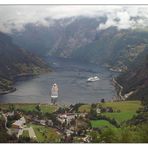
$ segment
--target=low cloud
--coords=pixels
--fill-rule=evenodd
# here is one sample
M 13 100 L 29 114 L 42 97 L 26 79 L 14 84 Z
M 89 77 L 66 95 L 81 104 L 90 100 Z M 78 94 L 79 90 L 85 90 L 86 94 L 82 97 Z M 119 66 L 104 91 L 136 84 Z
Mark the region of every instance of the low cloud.
M 0 9 L 0 30 L 4 32 L 11 32 L 12 29 L 20 30 L 24 29 L 25 24 L 30 23 L 34 23 L 37 25 L 50 26 L 54 24 L 54 20 L 57 19 L 72 17 L 83 16 L 90 17 L 94 17 L 98 18 L 103 16 L 107 18 L 106 22 L 104 23 L 98 24 L 97 30 L 98 29 L 99 30 L 106 29 L 112 26 L 114 26 L 118 28 L 119 29 L 127 29 L 132 28 L 130 29 L 147 27 L 148 25 L 148 7 L 146 6 L 110 6 L 92 5 L 94 6 L 78 5 L 73 6 L 71 5 L 63 5 L 59 6 L 53 5 L 55 6 L 47 5 L 16 5 L 2 6 L 1 4 Z
M 113 11 L 109 14 L 106 14 L 107 20 L 105 23 L 101 23 L 98 27 L 97 29 L 99 30 L 103 30 L 113 26 L 117 27 L 117 29 L 130 29 L 141 28 L 148 27 L 148 7 L 137 7 L 131 6 L 133 7 L 125 7 L 118 11 Z

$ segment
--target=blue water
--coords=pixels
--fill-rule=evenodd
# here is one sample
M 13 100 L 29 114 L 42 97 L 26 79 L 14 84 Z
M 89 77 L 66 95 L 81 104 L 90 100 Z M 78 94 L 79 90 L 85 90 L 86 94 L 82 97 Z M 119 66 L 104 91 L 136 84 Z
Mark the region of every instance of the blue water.
M 103 98 L 106 100 L 111 100 L 113 96 L 117 95 L 116 94 L 114 86 L 113 86 L 111 81 L 112 77 L 117 74 L 112 72 L 107 69 L 100 66 L 101 65 L 88 64 L 80 62 L 58 58 L 49 58 L 49 60 L 53 70 L 53 72 L 46 74 L 41 75 L 37 77 L 29 79 L 27 78 L 16 83 L 15 86 L 18 89 L 14 92 L 6 95 L 0 96 L 0 102 L 3 103 L 49 103 L 50 101 L 50 93 L 51 87 L 53 83 L 57 83 L 59 87 L 59 94 L 58 103 L 61 104 L 70 104 L 82 102 L 85 103 L 94 103 L 99 101 Z M 92 76 L 96 76 L 97 75 L 100 79 L 101 80 L 94 82 L 87 83 L 87 78 Z

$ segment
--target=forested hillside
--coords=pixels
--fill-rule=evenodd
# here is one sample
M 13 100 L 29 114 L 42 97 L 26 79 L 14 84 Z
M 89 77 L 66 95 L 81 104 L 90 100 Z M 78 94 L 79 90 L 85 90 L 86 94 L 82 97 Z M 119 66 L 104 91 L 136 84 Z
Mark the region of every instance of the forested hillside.
M 32 54 L 28 52 L 23 49 L 19 48 L 18 46 L 13 43 L 11 37 L 3 33 L 0 33 L 0 88 L 1 92 L 5 91 L 6 90 L 12 89 L 11 84 L 15 77 L 22 75 L 32 75 L 40 73 L 42 71 L 46 71 L 46 69 L 49 70 L 46 64 L 39 58 L 33 54 Z

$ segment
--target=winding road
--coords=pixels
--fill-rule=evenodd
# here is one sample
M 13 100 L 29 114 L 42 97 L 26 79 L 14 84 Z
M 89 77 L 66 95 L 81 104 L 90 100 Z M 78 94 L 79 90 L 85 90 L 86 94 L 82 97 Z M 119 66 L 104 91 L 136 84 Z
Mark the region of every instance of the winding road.
M 121 100 L 125 100 L 125 98 L 126 97 L 122 96 L 123 86 L 120 85 L 115 79 L 114 77 L 113 79 L 113 83 L 117 86 L 119 87 L 119 91 L 118 95 L 120 99 Z

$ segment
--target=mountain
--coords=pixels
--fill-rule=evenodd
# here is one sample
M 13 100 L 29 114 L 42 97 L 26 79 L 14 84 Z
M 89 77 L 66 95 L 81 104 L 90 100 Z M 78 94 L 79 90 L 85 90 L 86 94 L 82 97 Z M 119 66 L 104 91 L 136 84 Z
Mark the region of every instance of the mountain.
M 80 47 L 92 42 L 96 38 L 97 32 L 96 28 L 97 28 L 99 23 L 105 21 L 105 18 L 100 18 L 78 17 L 69 17 L 71 18 L 66 18 L 55 20 L 48 20 L 50 25 L 46 26 L 30 23 L 25 25 L 23 30 L 21 31 L 15 31 L 15 30 L 10 34 L 12 37 L 14 42 L 16 43 L 21 47 L 29 50 L 30 51 L 38 53 L 40 55 L 48 55 L 46 54 L 63 57 L 67 57 L 71 55 L 72 51 Z
M 135 30 L 120 30 L 120 31 L 115 28 L 110 28 L 99 32 L 99 34 L 95 41 L 83 47 L 81 47 L 77 49 L 72 53 L 72 57 L 82 60 L 87 61 L 94 63 L 102 64 L 106 63 L 107 66 L 118 68 L 122 68 L 122 70 L 127 70 L 128 66 L 134 61 L 136 61 L 141 54 L 145 52 L 148 52 L 147 48 L 148 42 L 148 32 Z
M 72 17 L 68 18 L 53 20 L 49 20 L 49 26 L 44 26 L 36 24 L 26 24 L 22 31 L 17 31 L 15 30 L 10 34 L 14 42 L 19 44 L 20 47 L 25 48 L 29 51 L 36 52 L 40 55 L 49 55 L 62 57 L 75 59 L 80 61 L 93 63 L 105 66 L 109 68 L 110 70 L 124 72 L 124 73 L 116 79 L 122 84 L 124 88 L 122 92 L 124 95 L 134 90 L 134 94 L 130 95 L 129 99 L 136 99 L 147 96 L 147 69 L 145 60 L 145 55 L 148 55 L 148 29 L 119 29 L 116 27 L 110 27 L 103 30 L 99 30 L 98 26 L 104 22 L 107 22 L 105 17 L 100 18 L 94 17 Z
M 144 101 L 148 102 L 148 54 L 144 56 L 143 59 L 141 59 L 139 64 L 137 66 L 133 66 L 125 73 L 124 73 L 117 78 L 117 80 L 123 87 L 122 95 L 129 94 L 127 99 L 135 100 L 135 99 L 139 100 L 140 99 Z M 134 62 L 133 64 L 135 64 Z
M 11 37 L 1 32 L 0 33 L 0 72 L 0 91 L 2 94 L 2 92 L 13 88 L 11 86 L 13 81 L 16 76 L 25 75 L 33 75 L 38 73 L 42 71 L 42 72 L 49 68 L 47 68 L 47 66 L 41 59 L 34 55 L 28 52 L 23 49 L 19 48 L 18 46 L 13 43 Z
M 129 64 L 134 61 L 136 57 L 144 51 L 147 45 L 148 41 L 148 30 L 140 30 L 124 29 L 120 30 L 115 27 L 111 27 L 104 30 L 98 30 L 98 26 L 106 21 L 106 18 L 102 16 L 101 18 L 93 17 L 84 17 L 73 17 L 54 20 L 49 19 L 49 25 L 45 26 L 37 24 L 26 24 L 23 30 L 19 31 L 13 30 L 11 34 L 10 34 L 13 39 L 13 41 L 21 47 L 27 49 L 28 51 L 38 53 L 38 55 L 49 55 L 63 57 L 67 58 L 67 57 L 76 59 L 77 60 L 81 60 L 93 63 L 104 64 L 115 69 L 119 69 L 126 70 Z

